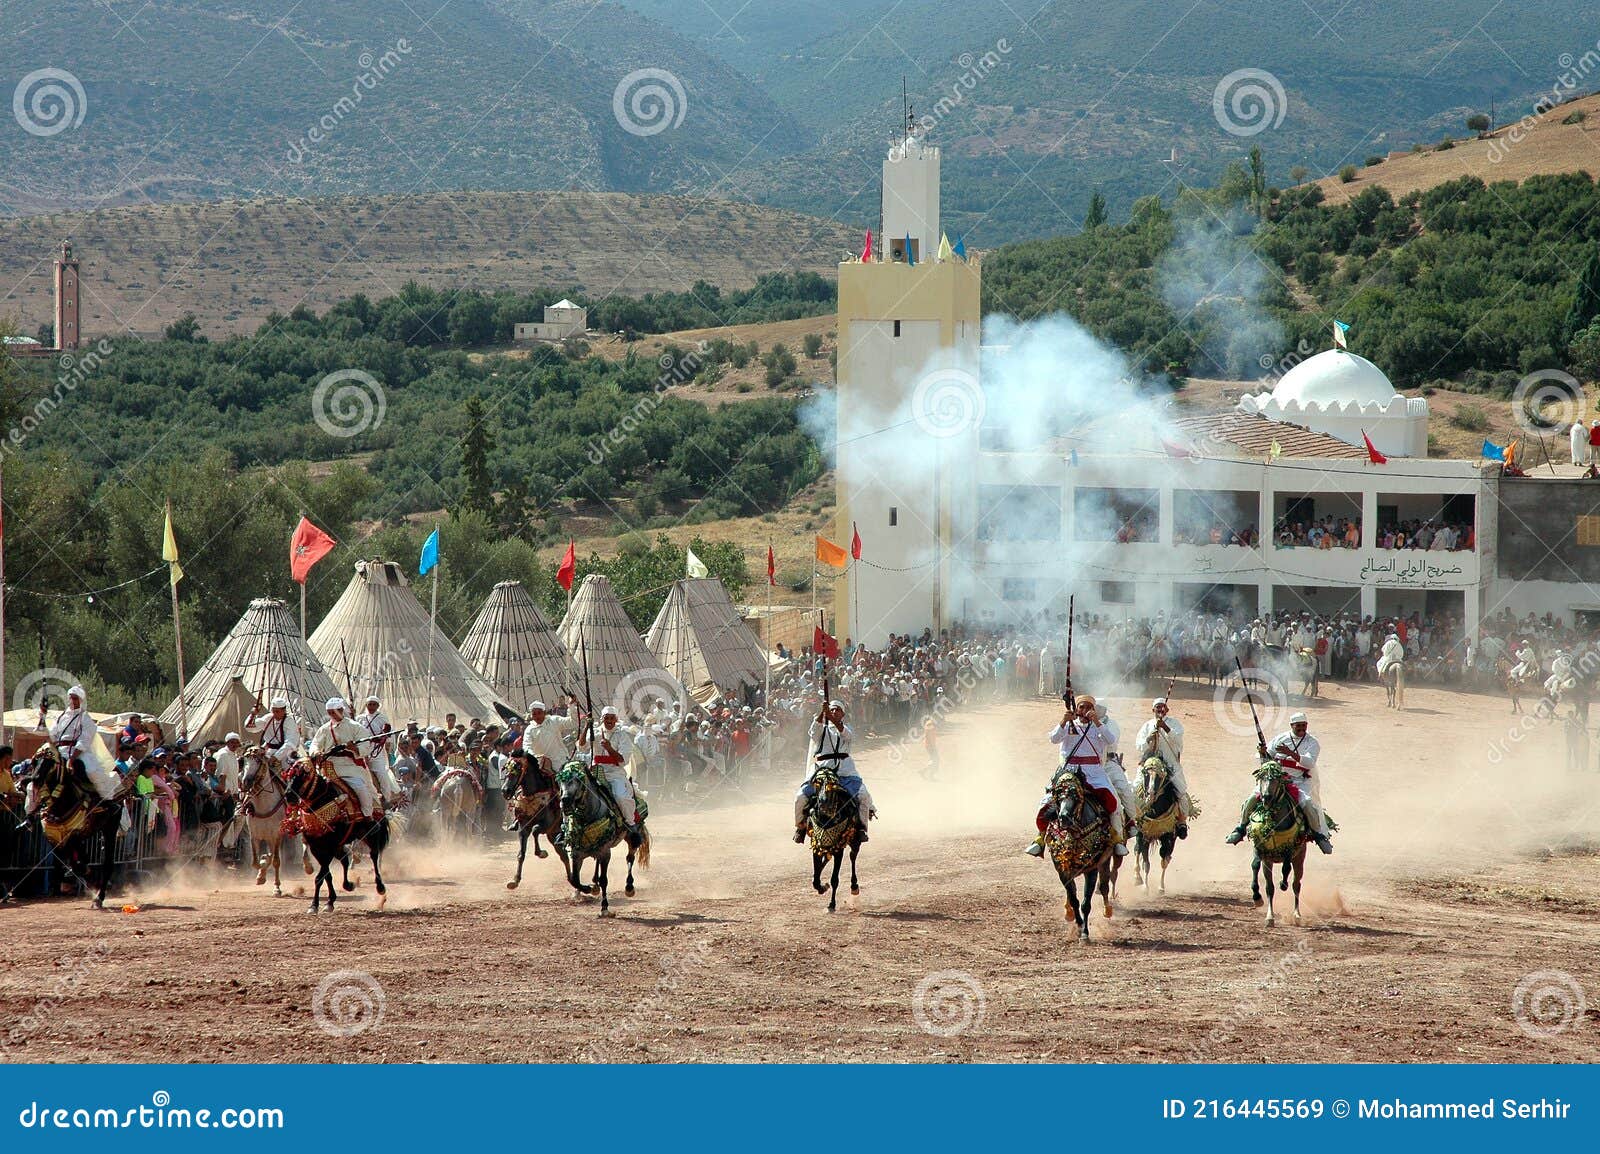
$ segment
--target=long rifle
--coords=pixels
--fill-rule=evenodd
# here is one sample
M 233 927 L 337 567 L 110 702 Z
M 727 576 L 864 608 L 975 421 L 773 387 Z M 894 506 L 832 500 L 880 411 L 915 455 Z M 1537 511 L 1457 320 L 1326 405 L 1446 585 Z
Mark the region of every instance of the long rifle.
M 1249 685 L 1239 658 L 1236 652 L 1235 659 L 1236 667 L 1239 673 L 1246 700 L 1251 712 L 1258 739 L 1258 747 L 1263 757 L 1266 756 L 1266 744 L 1264 736 L 1254 704 Z
M 592 772 L 594 761 L 594 720 L 591 689 L 587 659 L 587 654 L 582 627 L 580 625 L 579 634 L 580 652 L 585 689 L 585 705 L 588 733 L 588 740 L 590 756 L 589 764 Z
M 348 655 L 344 640 L 341 637 L 340 646 L 346 683 L 347 704 L 352 713 L 355 708 L 353 686 Z
M 1069 596 L 1069 622 L 1065 677 L 1065 686 L 1062 697 L 1068 708 L 1069 712 L 1076 714 L 1076 706 L 1071 677 L 1072 665 L 1073 641 L 1075 618 L 1075 593 Z

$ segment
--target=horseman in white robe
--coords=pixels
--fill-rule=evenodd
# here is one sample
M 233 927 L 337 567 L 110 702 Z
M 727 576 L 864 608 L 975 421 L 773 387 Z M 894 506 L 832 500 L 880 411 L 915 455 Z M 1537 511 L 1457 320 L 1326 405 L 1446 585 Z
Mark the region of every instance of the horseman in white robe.
M 327 721 L 316 731 L 307 748 L 309 755 L 325 754 L 336 747 L 342 747 L 348 751 L 330 758 L 330 765 L 335 775 L 350 788 L 356 797 L 363 817 L 374 818 L 379 794 L 361 751 L 363 742 L 369 735 L 363 727 L 345 716 L 346 701 L 335 696 L 326 702 Z
M 617 710 L 607 705 L 601 712 L 600 727 L 593 731 L 593 764 L 602 773 L 630 835 L 638 833 L 636 804 L 634 787 L 628 768 L 635 752 L 635 742 L 631 732 L 620 725 Z M 587 757 L 590 750 L 585 746 L 581 752 Z
M 1049 741 L 1060 748 L 1060 760 L 1051 782 L 1052 787 L 1062 774 L 1076 773 L 1096 795 L 1110 816 L 1113 835 L 1117 842 L 1116 853 L 1125 857 L 1131 797 L 1123 798 L 1105 769 L 1107 752 L 1112 739 L 1109 733 L 1097 720 L 1094 698 L 1088 694 L 1076 697 L 1077 713 L 1065 712 L 1061 722 L 1048 736 Z M 1043 857 L 1045 852 L 1043 831 L 1024 851 L 1032 856 Z M 1052 802 L 1052 791 L 1048 789 L 1040 804 L 1041 811 Z
M 1142 759 L 1158 755 L 1168 767 L 1170 780 L 1178 793 L 1181 820 L 1175 831 L 1179 839 L 1187 836 L 1187 822 L 1192 815 L 1192 804 L 1181 760 L 1184 742 L 1184 728 L 1180 720 L 1170 715 L 1168 699 L 1156 698 L 1152 706 L 1153 717 L 1144 723 L 1135 739 Z
M 835 700 L 826 704 L 808 730 L 808 748 L 811 752 L 812 762 L 805 781 L 797 792 L 795 799 L 795 843 L 804 843 L 807 830 L 807 813 L 816 793 L 813 781 L 819 769 L 832 769 L 843 787 L 857 800 L 861 841 L 866 841 L 868 822 L 876 813 L 871 796 L 850 754 L 854 731 L 846 724 L 843 704 Z
M 279 695 L 271 700 L 268 715 L 259 718 L 259 703 L 244 723 L 245 732 L 253 734 L 256 742 L 277 765 L 280 770 L 301 752 L 305 739 L 300 721 L 288 713 L 289 702 L 287 697 Z
M 546 772 L 553 772 L 566 763 L 570 756 L 568 738 L 578 727 L 574 719 L 549 713 L 544 702 L 536 700 L 528 705 L 529 719 L 524 728 L 521 745 L 522 749 L 536 759 Z
M 1511 678 L 1518 680 L 1525 680 L 1537 676 L 1540 669 L 1540 663 L 1535 650 L 1530 642 L 1524 642 L 1522 646 L 1516 650 L 1515 656 L 1517 663 L 1510 671 Z
M 1389 668 L 1403 665 L 1405 658 L 1405 649 L 1397 633 L 1391 632 L 1383 643 L 1376 669 L 1380 678 L 1386 677 Z
M 1551 675 L 1544 683 L 1546 691 L 1550 697 L 1559 699 L 1563 693 L 1575 687 L 1576 679 L 1573 675 L 1573 664 L 1571 658 L 1563 651 L 1557 648 L 1551 664 Z
M 1300 807 L 1316 844 L 1326 854 L 1333 853 L 1327 820 L 1320 803 L 1320 774 L 1315 772 L 1321 744 L 1308 733 L 1308 719 L 1304 713 L 1294 713 L 1290 719 L 1290 729 L 1257 750 L 1263 758 L 1275 760 L 1284 768 L 1291 795 Z M 1224 840 L 1229 844 L 1237 844 L 1245 837 L 1245 826 L 1257 799 L 1265 796 L 1268 783 L 1262 782 L 1245 804 L 1240 823 Z
M 110 768 L 101 764 L 96 743 L 96 724 L 86 708 L 86 693 L 81 685 L 72 685 L 68 691 L 68 705 L 51 725 L 46 726 L 46 707 L 41 701 L 39 719 L 35 732 L 48 734 L 49 743 L 67 764 L 74 757 L 81 757 L 89 779 L 102 798 L 109 801 L 118 793 L 121 783 Z
M 393 802 L 402 796 L 401 787 L 390 766 L 390 751 L 394 746 L 393 725 L 381 708 L 380 698 L 370 694 L 365 700 L 363 710 L 356 720 L 366 733 L 362 752 L 386 802 Z

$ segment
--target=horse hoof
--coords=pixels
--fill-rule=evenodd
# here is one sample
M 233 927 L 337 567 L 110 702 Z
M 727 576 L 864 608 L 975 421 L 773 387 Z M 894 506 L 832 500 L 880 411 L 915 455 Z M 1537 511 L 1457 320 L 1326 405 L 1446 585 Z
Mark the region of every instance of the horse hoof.
M 387 897 L 385 893 L 380 893 L 376 907 L 376 909 L 381 911 L 386 907 Z
M 853 885 L 849 888 L 852 895 L 859 895 L 861 891 L 859 885 Z
M 303 867 L 306 875 L 309 876 L 313 875 L 317 871 L 310 865 L 306 863 Z
M 541 849 L 535 851 L 535 856 L 540 859 L 544 859 L 549 857 L 549 852 Z
M 103 899 L 97 898 L 92 900 L 92 908 L 98 910 L 103 909 L 104 907 Z
M 635 888 L 631 885 L 625 886 L 625 896 L 631 897 L 635 896 Z
M 1110 902 L 1108 901 L 1103 902 L 1103 917 L 1109 920 L 1113 917 L 1114 910 Z
M 1301 915 L 1298 911 L 1293 914 L 1293 921 L 1296 926 L 1302 924 L 1302 919 Z
M 1265 920 L 1265 926 L 1269 928 L 1274 927 L 1276 923 L 1274 916 L 1269 915 Z
M 342 889 L 346 892 L 353 892 L 356 888 L 356 883 L 352 881 L 347 881 L 342 883 Z
M 1158 888 L 1158 893 L 1163 894 L 1163 895 L 1167 892 L 1165 888 L 1164 883 L 1161 883 Z
M 1253 907 L 1260 908 L 1263 904 L 1263 899 L 1258 896 L 1252 898 Z
M 828 892 L 827 887 L 819 884 L 814 883 L 814 891 L 820 895 Z
M 264 876 L 258 876 L 254 884 L 258 886 L 264 885 L 266 880 Z
M 281 887 L 275 887 L 274 894 L 275 897 L 283 897 L 283 892 Z
M 519 882 L 515 880 L 513 880 L 506 883 L 506 888 L 509 890 L 514 890 L 518 888 Z
M 602 918 L 614 918 L 617 916 L 614 911 L 612 911 L 608 908 L 602 908 L 599 915 Z

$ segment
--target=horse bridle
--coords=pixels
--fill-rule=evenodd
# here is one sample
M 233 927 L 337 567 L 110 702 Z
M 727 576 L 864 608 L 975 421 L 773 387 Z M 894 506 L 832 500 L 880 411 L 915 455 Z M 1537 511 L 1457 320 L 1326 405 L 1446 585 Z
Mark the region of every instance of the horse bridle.
M 272 809 L 265 813 L 256 813 L 252 807 L 249 811 L 248 816 L 260 819 L 270 818 L 287 804 L 288 787 L 272 766 L 272 757 L 263 751 L 258 755 L 260 771 L 278 787 L 279 799 Z M 252 777 L 252 783 L 245 786 L 242 796 L 247 804 L 252 806 L 262 786 L 262 779 L 260 775 Z

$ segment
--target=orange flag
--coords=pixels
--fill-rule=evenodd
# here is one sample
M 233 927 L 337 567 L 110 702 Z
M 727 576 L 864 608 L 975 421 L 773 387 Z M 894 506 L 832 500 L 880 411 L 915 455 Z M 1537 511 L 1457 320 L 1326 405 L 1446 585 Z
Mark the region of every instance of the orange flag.
M 816 538 L 816 559 L 832 567 L 843 568 L 848 564 L 848 554 L 846 549 L 818 534 Z

